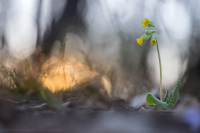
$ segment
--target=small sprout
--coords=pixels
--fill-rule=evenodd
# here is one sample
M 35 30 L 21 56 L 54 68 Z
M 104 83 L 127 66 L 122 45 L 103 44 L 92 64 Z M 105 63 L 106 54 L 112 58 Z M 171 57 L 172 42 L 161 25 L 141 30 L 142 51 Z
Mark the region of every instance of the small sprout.
M 61 110 L 59 111 L 64 110 L 65 110 L 65 108 L 62 104 L 62 98 L 61 100 L 62 96 L 61 98 L 62 93 L 58 99 L 56 99 L 50 90 L 46 88 L 45 88 L 41 90 L 41 95 L 42 97 L 49 107 L 56 110 Z

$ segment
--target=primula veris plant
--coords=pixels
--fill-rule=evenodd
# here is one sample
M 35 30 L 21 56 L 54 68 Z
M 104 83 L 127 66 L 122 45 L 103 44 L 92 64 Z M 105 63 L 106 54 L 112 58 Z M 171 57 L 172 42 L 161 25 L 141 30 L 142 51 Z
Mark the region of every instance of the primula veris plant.
M 151 36 L 151 40 L 150 42 L 152 46 L 155 45 L 157 46 L 158 57 L 159 59 L 160 77 L 160 100 L 158 99 L 154 96 L 150 94 L 147 94 L 146 100 L 148 105 L 155 105 L 150 109 L 163 110 L 168 110 L 166 109 L 174 107 L 177 101 L 178 97 L 178 93 L 180 86 L 180 81 L 178 81 L 174 87 L 169 96 L 169 89 L 168 89 L 166 94 L 163 100 L 162 99 L 162 72 L 161 59 L 160 55 L 159 48 L 157 40 L 158 36 L 157 35 L 157 31 L 155 26 L 153 22 L 148 20 L 146 17 L 142 22 L 141 21 L 143 27 L 149 26 L 147 27 L 152 28 L 154 28 L 154 30 L 146 30 L 144 34 L 140 37 L 142 38 L 137 38 L 136 40 L 139 45 L 142 45 L 143 41 L 145 41 L 149 39 Z

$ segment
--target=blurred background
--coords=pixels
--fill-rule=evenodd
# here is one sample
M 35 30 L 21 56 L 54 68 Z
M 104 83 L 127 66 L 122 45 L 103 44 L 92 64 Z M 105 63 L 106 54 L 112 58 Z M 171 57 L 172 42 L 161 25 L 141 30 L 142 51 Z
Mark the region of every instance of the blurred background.
M 9 79 L 4 72 L 13 68 L 20 69 L 23 61 L 31 59 L 31 72 L 43 86 L 47 87 L 53 92 L 63 89 L 68 89 L 86 82 L 95 88 L 104 90 L 107 97 L 115 97 L 125 99 L 129 99 L 136 95 L 149 92 L 154 89 L 159 91 L 159 67 L 156 46 L 151 46 L 150 40 L 145 41 L 140 47 L 135 40 L 141 37 L 146 29 L 150 29 L 147 27 L 142 27 L 141 21 L 145 18 L 153 21 L 158 31 L 158 42 L 161 54 L 163 75 L 163 90 L 171 89 L 177 80 L 181 80 L 182 84 L 180 90 L 181 94 L 188 94 L 193 95 L 200 99 L 200 27 L 199 18 L 200 8 L 200 1 L 196 0 L 131 0 L 76 0 L 72 1 L 68 0 L 0 0 L 0 60 L 3 68 L 1 70 L 1 83 L 2 88 L 18 88 L 15 81 L 16 77 Z M 23 75 L 19 82 L 22 88 L 26 84 L 21 82 L 27 77 Z M 29 82 L 28 88 L 31 88 L 33 82 Z M 25 95 L 29 95 L 31 92 L 26 90 Z M 25 71 L 24 65 L 21 70 Z M 7 75 L 13 75 L 7 72 Z

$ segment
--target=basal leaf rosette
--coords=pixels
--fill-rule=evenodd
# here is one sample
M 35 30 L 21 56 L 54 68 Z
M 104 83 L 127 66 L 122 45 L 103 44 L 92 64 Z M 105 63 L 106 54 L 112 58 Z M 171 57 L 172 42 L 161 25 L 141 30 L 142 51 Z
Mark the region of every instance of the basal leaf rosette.
M 146 98 L 147 104 L 156 106 L 163 110 L 168 110 L 166 109 L 174 107 L 178 99 L 178 92 L 181 84 L 179 80 L 175 85 L 171 92 L 169 97 L 168 98 L 169 90 L 170 89 L 168 89 L 164 99 L 165 100 L 161 101 L 154 96 L 149 93 Z

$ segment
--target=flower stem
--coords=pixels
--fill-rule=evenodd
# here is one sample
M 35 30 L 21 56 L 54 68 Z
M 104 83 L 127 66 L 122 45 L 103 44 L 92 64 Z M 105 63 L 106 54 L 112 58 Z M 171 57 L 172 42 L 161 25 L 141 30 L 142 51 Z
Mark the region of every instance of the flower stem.
M 157 44 L 156 42 L 157 48 L 157 49 L 159 61 L 160 75 L 160 99 L 162 102 L 162 72 L 161 59 L 159 49 L 158 42 L 156 40 Z M 155 29 L 155 30 L 157 34 L 156 26 Z
M 162 72 L 161 59 L 159 49 L 158 42 L 157 44 L 157 48 L 159 61 L 160 73 L 160 99 L 162 102 Z

